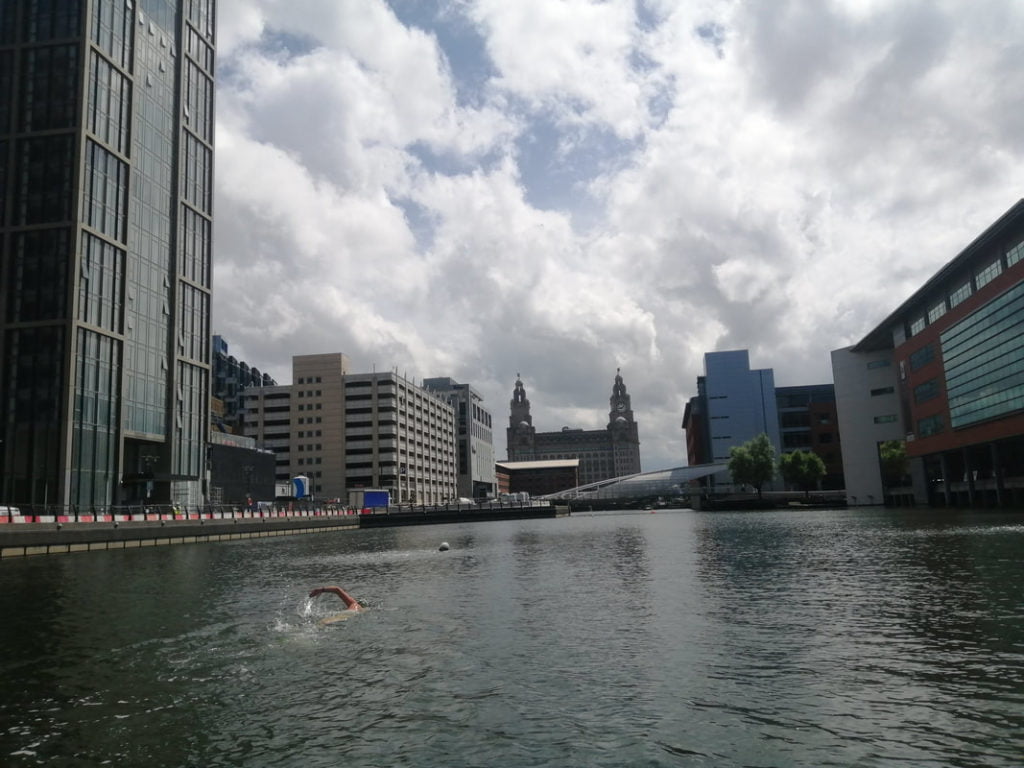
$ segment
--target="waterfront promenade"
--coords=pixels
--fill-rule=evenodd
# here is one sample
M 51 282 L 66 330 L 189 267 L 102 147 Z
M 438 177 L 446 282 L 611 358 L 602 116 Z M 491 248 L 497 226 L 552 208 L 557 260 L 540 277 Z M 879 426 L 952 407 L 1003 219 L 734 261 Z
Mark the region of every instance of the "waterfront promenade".
M 564 507 L 557 507 L 549 502 L 526 501 L 428 506 L 396 506 L 355 511 L 334 505 L 276 505 L 253 509 L 237 507 L 207 508 L 157 507 L 93 511 L 83 514 L 61 509 L 40 510 L 45 514 L 0 515 L 0 559 L 38 555 L 224 541 L 383 527 L 554 517 L 568 513 Z

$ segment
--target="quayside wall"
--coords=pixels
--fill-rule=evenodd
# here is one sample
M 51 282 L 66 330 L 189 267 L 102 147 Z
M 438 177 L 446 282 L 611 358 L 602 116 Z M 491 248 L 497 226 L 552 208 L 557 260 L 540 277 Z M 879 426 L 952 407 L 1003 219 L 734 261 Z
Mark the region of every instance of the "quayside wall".
M 23 516 L 9 516 L 0 527 L 0 559 L 50 554 L 68 554 L 78 552 L 214 542 L 394 526 L 479 522 L 515 519 L 552 518 L 568 514 L 566 508 L 538 502 L 527 502 L 520 505 L 496 504 L 368 509 L 356 513 L 349 510 L 304 510 L 264 511 L 243 509 L 230 512 L 193 512 L 140 510 L 137 514 L 33 515 L 30 521 Z

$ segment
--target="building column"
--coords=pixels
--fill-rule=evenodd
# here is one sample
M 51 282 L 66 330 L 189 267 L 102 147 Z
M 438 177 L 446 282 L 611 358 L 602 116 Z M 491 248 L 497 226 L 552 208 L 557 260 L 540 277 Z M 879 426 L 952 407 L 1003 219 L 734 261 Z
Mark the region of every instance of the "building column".
M 973 508 L 976 502 L 975 483 L 971 463 L 969 449 L 965 447 L 961 449 L 963 461 L 965 477 L 967 485 L 968 495 L 968 505 Z
M 951 489 L 951 479 L 949 475 L 949 467 L 947 458 L 947 454 L 944 452 L 940 454 L 940 464 L 943 481 L 943 493 L 945 506 L 948 507 L 952 506 Z
M 993 468 L 993 475 L 995 479 L 996 489 L 996 505 L 1001 507 L 1004 503 L 1005 497 L 1004 478 L 1003 469 L 1001 465 L 998 444 L 994 442 L 990 444 L 990 455 Z

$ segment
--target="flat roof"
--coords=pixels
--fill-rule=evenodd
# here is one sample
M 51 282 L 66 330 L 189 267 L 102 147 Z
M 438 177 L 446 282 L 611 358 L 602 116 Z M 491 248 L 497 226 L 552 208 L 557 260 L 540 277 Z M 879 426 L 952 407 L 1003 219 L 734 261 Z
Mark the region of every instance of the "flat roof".
M 574 468 L 579 466 L 579 458 L 573 459 L 544 460 L 524 461 L 504 461 L 496 462 L 496 465 L 510 470 L 550 469 L 561 468 Z

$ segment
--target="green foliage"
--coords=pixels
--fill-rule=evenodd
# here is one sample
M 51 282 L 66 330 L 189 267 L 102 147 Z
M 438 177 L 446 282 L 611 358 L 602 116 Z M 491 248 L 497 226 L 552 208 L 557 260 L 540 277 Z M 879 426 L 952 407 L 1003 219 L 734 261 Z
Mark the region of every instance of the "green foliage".
M 884 482 L 886 486 L 899 485 L 908 471 L 909 464 L 907 455 L 905 442 L 901 440 L 892 440 L 879 443 L 879 458 Z
M 824 462 L 817 454 L 805 451 L 794 451 L 794 452 L 782 455 L 779 462 L 780 471 L 784 480 L 788 484 L 797 486 L 805 492 L 805 496 L 809 495 L 809 491 L 817 486 L 818 481 L 826 474 L 826 468 Z
M 775 451 L 766 434 L 762 433 L 744 444 L 730 448 L 728 467 L 734 482 L 754 486 L 760 499 L 762 495 L 762 486 L 767 482 L 771 481 L 775 473 Z

